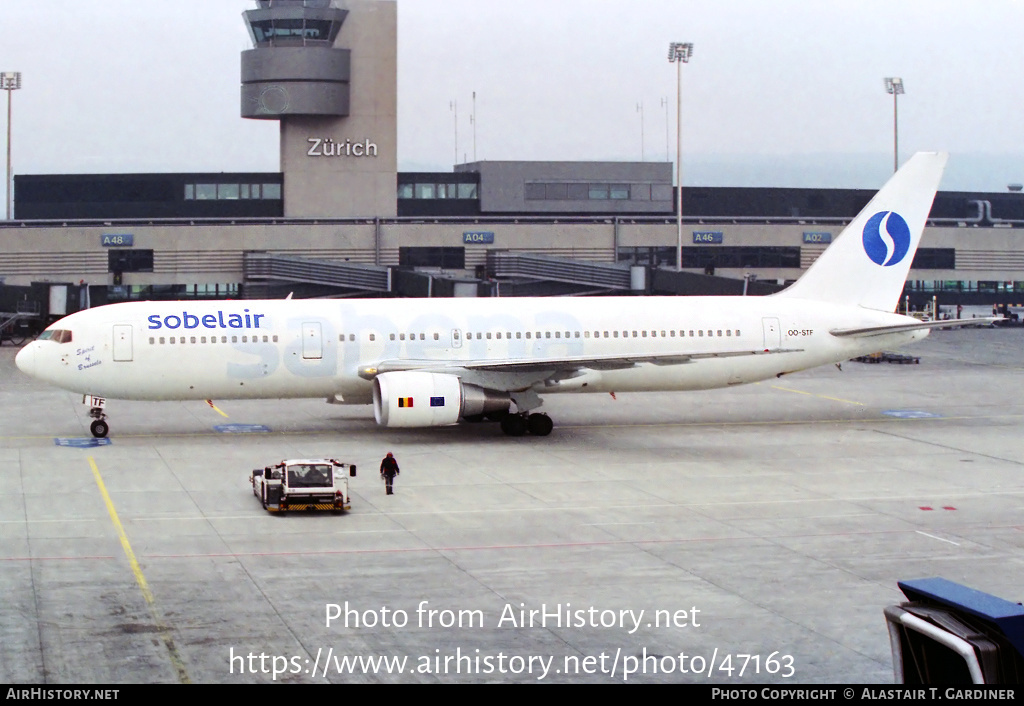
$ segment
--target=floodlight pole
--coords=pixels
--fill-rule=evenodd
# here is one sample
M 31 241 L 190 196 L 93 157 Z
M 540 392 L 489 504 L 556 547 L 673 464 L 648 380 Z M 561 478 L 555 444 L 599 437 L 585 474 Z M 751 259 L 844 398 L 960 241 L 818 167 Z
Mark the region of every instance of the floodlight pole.
M 637 111 L 640 116 L 641 149 L 641 161 L 646 162 L 645 141 L 644 114 L 644 105 L 642 101 L 637 104 Z
M 11 192 L 12 186 L 11 136 L 12 110 L 12 92 L 21 88 L 21 72 L 2 72 L 0 76 L 0 89 L 7 91 L 8 96 L 7 107 L 7 139 L 6 162 L 6 220 L 12 220 L 12 196 Z
M 884 79 L 887 92 L 893 96 L 894 118 L 894 126 L 893 130 L 894 134 L 894 172 L 898 170 L 898 114 L 897 99 L 898 95 L 906 93 L 902 78 L 898 77 L 888 77 Z
M 450 109 L 454 115 L 453 119 L 454 133 L 454 153 L 455 159 L 453 164 L 456 165 L 459 163 L 458 154 L 458 111 L 457 100 L 452 100 L 450 103 Z
M 677 219 L 677 258 L 676 271 L 682 271 L 682 244 L 683 240 L 682 213 L 682 171 L 681 167 L 682 149 L 681 135 L 682 131 L 682 64 L 687 63 L 692 55 L 694 43 L 683 43 L 675 42 L 670 44 L 669 51 L 669 62 L 677 64 L 677 144 L 676 177 L 677 201 L 676 205 Z
M 472 91 L 472 97 L 473 103 L 472 112 L 470 119 L 473 126 L 473 161 L 477 162 L 477 140 L 476 117 L 476 91 Z

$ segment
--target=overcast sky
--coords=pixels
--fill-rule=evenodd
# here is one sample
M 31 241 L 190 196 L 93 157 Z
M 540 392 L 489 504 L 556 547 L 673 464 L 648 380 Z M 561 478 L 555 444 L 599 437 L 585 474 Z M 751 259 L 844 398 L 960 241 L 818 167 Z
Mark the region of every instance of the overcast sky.
M 691 185 L 878 187 L 892 170 L 893 104 L 883 85 L 884 76 L 902 76 L 907 88 L 899 103 L 900 160 L 917 150 L 948 150 L 953 154 L 942 188 L 1002 192 L 1010 182 L 1024 181 L 1024 93 L 1020 85 L 1024 0 L 520 0 L 399 0 L 399 169 L 448 171 L 456 159 L 454 101 L 458 104 L 459 158 L 473 160 L 472 94 L 476 92 L 476 158 L 496 160 L 663 160 L 675 158 L 676 71 L 666 58 L 669 41 L 695 42 L 695 57 L 683 68 L 684 183 Z M 24 87 L 14 95 L 14 168 L 15 174 L 278 170 L 277 124 L 239 118 L 239 53 L 252 47 L 240 13 L 256 5 L 250 0 L 4 0 L 0 2 L 0 71 L 22 71 Z M 668 151 L 664 99 L 668 100 Z

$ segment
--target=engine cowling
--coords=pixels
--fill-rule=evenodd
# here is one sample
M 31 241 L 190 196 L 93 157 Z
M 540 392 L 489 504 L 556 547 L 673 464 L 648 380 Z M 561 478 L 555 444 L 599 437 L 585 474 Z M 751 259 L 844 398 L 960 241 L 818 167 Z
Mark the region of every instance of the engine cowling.
M 507 393 L 497 392 L 462 383 L 459 377 L 452 375 L 412 371 L 382 373 L 374 379 L 373 400 L 375 419 L 379 425 L 387 427 L 416 427 L 439 426 L 455 424 L 461 417 L 508 411 L 511 405 L 511 399 Z

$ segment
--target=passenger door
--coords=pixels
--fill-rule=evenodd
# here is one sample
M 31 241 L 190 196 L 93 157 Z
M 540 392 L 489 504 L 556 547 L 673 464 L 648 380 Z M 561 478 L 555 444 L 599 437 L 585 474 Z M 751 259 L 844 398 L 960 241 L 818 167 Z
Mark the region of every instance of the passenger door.
M 303 358 L 307 360 L 319 360 L 323 358 L 323 349 L 322 330 L 321 323 L 317 322 L 307 322 L 302 324 L 302 342 Z
M 114 325 L 113 330 L 113 360 L 116 362 L 131 362 L 133 359 L 133 327 L 130 325 Z

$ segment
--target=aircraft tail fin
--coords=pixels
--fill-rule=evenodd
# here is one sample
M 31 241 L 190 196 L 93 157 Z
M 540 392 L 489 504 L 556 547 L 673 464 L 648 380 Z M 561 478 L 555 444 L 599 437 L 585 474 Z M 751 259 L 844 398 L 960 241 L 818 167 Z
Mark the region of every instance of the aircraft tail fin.
M 948 154 L 920 152 L 916 154 L 895 174 L 796 283 L 774 296 L 814 300 L 891 312 L 896 309 L 948 158 Z

